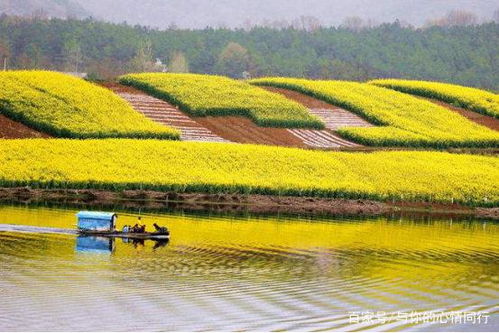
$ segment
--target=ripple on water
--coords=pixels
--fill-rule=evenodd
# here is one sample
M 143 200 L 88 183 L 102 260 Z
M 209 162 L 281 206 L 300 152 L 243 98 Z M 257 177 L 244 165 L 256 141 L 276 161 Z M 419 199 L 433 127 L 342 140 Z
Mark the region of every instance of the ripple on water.
M 457 330 L 461 326 L 445 325 L 430 326 L 402 321 L 352 323 L 350 317 L 351 311 L 380 311 L 388 313 L 419 311 L 464 311 L 479 310 L 497 314 L 498 290 L 497 286 L 499 233 L 496 225 L 442 220 L 420 223 L 416 221 L 394 221 L 379 219 L 357 221 L 243 218 L 166 215 L 153 217 L 168 225 L 174 237 L 165 247 L 153 248 L 153 242 L 135 246 L 117 240 L 115 252 L 106 254 L 78 253 L 75 249 L 75 236 L 67 235 L 0 232 L 0 289 L 3 301 L 0 305 L 0 330 L 314 330 L 418 330 L 427 328 L 439 330 Z M 62 227 L 59 215 L 72 216 L 73 212 L 39 209 L 41 216 L 55 222 L 48 227 Z M 3 210 L 0 216 L 0 223 L 14 223 L 23 216 L 23 209 L 12 208 L 13 213 Z M 36 215 L 36 210 L 26 209 L 24 222 Z M 496 323 L 486 329 L 498 329 Z

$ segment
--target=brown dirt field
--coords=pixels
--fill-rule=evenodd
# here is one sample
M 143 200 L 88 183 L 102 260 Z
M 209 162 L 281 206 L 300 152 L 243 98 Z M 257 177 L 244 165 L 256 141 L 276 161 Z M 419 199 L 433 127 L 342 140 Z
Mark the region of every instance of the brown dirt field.
M 139 208 L 155 210 L 176 209 L 194 211 L 206 211 L 230 213 L 281 214 L 303 215 L 380 216 L 402 216 L 469 217 L 485 218 L 499 220 L 499 208 L 475 208 L 452 204 L 441 204 L 410 202 L 380 202 L 369 200 L 330 199 L 324 198 L 259 195 L 185 193 L 135 190 L 129 190 L 118 192 L 87 189 L 82 190 L 66 189 L 32 189 L 28 187 L 19 188 L 0 188 L 0 202 L 29 204 L 44 203 L 101 207 L 119 205 L 125 208 Z
M 437 104 L 455 112 L 456 112 L 470 120 L 481 125 L 497 131 L 499 131 L 499 119 L 498 119 L 472 111 L 457 107 L 454 106 L 447 103 L 432 99 L 423 98 L 433 103 Z
M 37 131 L 21 123 L 14 121 L 9 118 L 5 116 L 0 114 L 0 139 L 11 139 L 34 138 L 49 138 L 50 135 Z
M 98 84 L 102 86 L 111 90 L 116 93 L 124 93 L 137 94 L 141 95 L 145 93 L 140 90 L 136 89 L 135 88 L 123 85 L 116 82 L 107 81 L 105 82 L 99 82 Z
M 292 90 L 265 86 L 259 86 L 259 87 L 271 92 L 278 93 L 305 106 L 309 108 L 324 109 L 335 109 L 339 108 L 320 100 Z
M 233 142 L 255 144 L 274 145 L 291 147 L 308 148 L 300 139 L 289 132 L 285 129 L 281 128 L 275 128 L 259 127 L 250 120 L 246 118 L 233 116 L 219 117 L 207 116 L 209 117 L 197 117 L 195 118 L 197 122 L 223 138 Z

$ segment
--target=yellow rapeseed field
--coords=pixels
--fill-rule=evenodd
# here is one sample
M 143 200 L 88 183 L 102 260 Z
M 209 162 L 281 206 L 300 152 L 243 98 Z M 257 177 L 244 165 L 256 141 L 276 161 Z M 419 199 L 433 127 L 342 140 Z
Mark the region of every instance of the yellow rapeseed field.
M 226 77 L 209 75 L 164 73 L 148 73 L 146 74 L 132 74 L 121 77 L 120 82 L 124 84 L 134 86 L 180 107 L 185 111 L 195 116 L 222 116 L 237 115 L 251 118 L 257 125 L 269 127 L 299 127 L 321 128 L 325 127 L 320 119 L 310 113 L 303 105 L 287 99 L 279 94 L 272 93 L 250 85 L 245 82 L 237 81 Z
M 174 142 L 155 140 L 110 139 L 94 140 L 35 139 L 31 140 L 4 140 L 0 146 L 0 186 L 27 186 L 53 188 L 92 188 L 116 190 L 129 189 L 142 189 L 203 192 L 212 193 L 251 193 L 285 195 L 302 195 L 341 198 L 367 198 L 381 200 L 399 199 L 404 200 L 421 200 L 435 202 L 458 202 L 483 206 L 499 204 L 499 158 L 495 157 L 437 152 L 378 152 L 372 153 L 322 152 L 269 146 Z
M 381 146 L 434 147 L 438 148 L 453 147 L 499 147 L 499 133 L 495 131 L 477 124 L 452 111 L 428 101 L 422 100 L 403 93 L 369 84 L 344 81 L 321 81 L 287 78 L 263 78 L 250 81 L 252 84 L 259 85 L 275 86 L 295 90 L 347 109 L 360 115 L 379 126 L 367 128 L 346 127 L 337 131 L 343 136 L 354 141 L 368 145 Z
M 0 92 L 0 113 L 37 129 L 59 137 L 84 138 L 95 138 L 116 137 L 178 139 L 180 134 L 177 130 L 155 123 L 136 111 L 125 101 L 110 91 L 75 77 L 59 73 L 46 71 L 9 71 L 0 73 L 0 81 L 2 85 Z
M 442 101 L 467 109 L 497 118 L 499 118 L 499 95 L 486 91 L 474 88 L 444 83 L 436 82 L 408 80 L 390 79 L 384 79 L 380 80 L 375 80 L 368 82 L 371 84 L 396 90 L 412 94 L 435 99 Z

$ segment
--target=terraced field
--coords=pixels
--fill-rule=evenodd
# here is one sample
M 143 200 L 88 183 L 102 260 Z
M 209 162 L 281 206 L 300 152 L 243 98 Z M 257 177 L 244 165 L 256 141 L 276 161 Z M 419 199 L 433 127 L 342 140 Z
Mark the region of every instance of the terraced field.
M 56 72 L 42 71 L 8 71 L 0 73 L 0 81 L 2 85 L 0 92 L 0 113 L 33 129 L 59 137 L 80 138 L 97 138 L 118 137 L 141 138 L 178 139 L 179 133 L 175 130 L 151 121 L 131 108 L 125 101 L 107 90 L 78 78 Z
M 486 91 L 475 88 L 468 87 L 438 82 L 408 80 L 392 79 L 383 79 L 381 80 L 374 80 L 369 82 L 370 84 L 424 97 L 432 98 L 472 111 L 484 114 L 495 118 L 499 118 L 499 95 Z
M 113 91 L 128 102 L 136 110 L 140 112 L 150 119 L 154 121 L 176 129 L 181 132 L 180 138 L 184 141 L 213 142 L 231 142 L 215 134 L 207 128 L 203 126 L 171 104 L 159 99 L 150 96 L 139 90 L 117 84 L 107 84 L 105 86 Z
M 271 93 L 243 82 L 219 76 L 192 74 L 177 74 L 151 73 L 149 74 L 134 74 L 126 75 L 120 78 L 120 83 L 138 88 L 179 107 L 184 111 L 194 116 L 242 116 L 250 119 L 259 126 L 266 127 L 295 128 L 310 128 L 323 129 L 324 125 L 321 120 L 309 113 L 304 106 L 289 100 L 277 94 Z
M 426 147 L 439 148 L 478 147 L 483 148 L 490 147 L 494 148 L 499 147 L 499 136 L 498 132 L 477 124 L 454 112 L 433 103 L 402 93 L 368 84 L 342 81 L 317 81 L 301 79 L 283 78 L 263 78 L 249 81 L 253 84 L 260 86 L 268 86 L 293 90 L 342 107 L 360 116 L 376 126 L 367 126 L 359 122 L 358 126 L 338 127 L 337 132 L 345 139 L 371 146 L 396 147 Z
M 237 110 L 243 108 L 242 104 L 246 103 L 248 108 L 258 109 L 264 107 L 269 108 L 265 112 L 261 111 L 256 112 L 264 114 L 272 112 L 282 118 L 291 117 L 298 110 L 307 110 L 301 103 L 292 101 L 272 92 L 268 93 L 262 89 L 250 90 L 239 82 L 235 83 L 229 80 L 222 80 L 218 77 L 194 75 L 185 76 L 167 75 L 159 75 L 125 76 L 121 81 L 156 95 L 156 89 L 162 92 L 166 92 L 173 95 L 165 99 L 175 101 L 185 110 L 194 110 L 192 120 L 222 137 L 234 142 L 272 145 L 307 148 L 319 148 L 323 149 L 345 147 L 355 147 L 359 145 L 343 139 L 332 132 L 327 130 L 292 128 L 287 129 L 270 126 L 263 127 L 245 120 L 244 117 L 231 115 L 238 114 Z M 338 110 L 340 116 L 335 123 L 326 117 L 322 109 L 313 109 L 308 112 L 311 119 L 329 121 L 329 126 L 335 128 L 355 118 L 361 119 L 348 111 Z M 184 91 L 186 84 L 191 84 L 190 91 L 194 95 L 199 95 L 196 106 L 189 106 L 188 103 L 194 103 L 191 96 L 186 95 Z M 213 83 L 228 85 L 227 91 L 218 91 L 212 87 Z M 217 111 L 227 102 L 231 103 L 235 111 Z M 140 83 L 145 83 L 152 86 L 145 89 Z M 137 110 L 141 111 L 141 105 L 137 105 L 132 101 Z M 204 78 L 202 82 L 192 82 L 200 77 Z M 233 89 L 230 96 L 225 96 L 229 89 Z M 182 130 L 173 123 L 167 124 Z M 211 92 L 215 96 L 206 96 Z M 209 115 L 219 114 L 215 117 Z M 228 97 L 231 101 L 225 101 Z M 127 99 L 125 95 L 121 95 Z
M 137 74 L 121 77 L 123 82 L 141 89 L 119 84 L 106 84 L 115 94 L 82 80 L 58 73 L 57 72 L 9 72 L 0 74 L 5 86 L 0 93 L 0 111 L 4 124 L 0 136 L 7 138 L 42 137 L 49 135 L 76 138 L 98 138 L 115 137 L 181 139 L 185 141 L 217 142 L 224 143 L 232 142 L 320 149 L 359 148 L 363 145 L 379 147 L 484 148 L 499 148 L 499 120 L 470 110 L 470 103 L 474 101 L 465 88 L 451 91 L 461 93 L 465 90 L 468 100 L 467 109 L 420 97 L 415 97 L 371 84 L 339 81 L 315 81 L 287 78 L 265 78 L 250 81 L 253 85 L 217 76 L 177 74 Z M 488 95 L 486 104 L 494 110 L 495 100 Z
M 334 106 L 325 102 L 289 89 L 270 87 L 262 87 L 266 90 L 283 95 L 287 98 L 295 101 L 307 107 L 310 113 L 321 119 L 325 124 L 326 130 L 294 129 L 287 130 L 300 139 L 303 143 L 309 147 L 326 149 L 331 148 L 351 148 L 360 147 L 361 145 L 343 138 L 335 132 L 344 127 L 370 127 L 374 126 L 354 113 Z

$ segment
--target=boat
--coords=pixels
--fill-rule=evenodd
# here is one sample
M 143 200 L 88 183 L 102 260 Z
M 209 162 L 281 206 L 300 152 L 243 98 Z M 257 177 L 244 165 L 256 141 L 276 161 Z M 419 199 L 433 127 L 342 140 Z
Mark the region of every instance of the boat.
M 170 238 L 170 234 L 168 231 L 163 233 L 155 232 L 136 233 L 130 232 L 124 232 L 115 230 L 105 231 L 82 230 L 78 230 L 79 235 L 84 236 L 104 237 L 113 238 L 123 238 L 130 239 L 145 240 L 149 239 L 154 240 L 165 240 Z
M 118 217 L 117 213 L 107 212 L 98 212 L 80 211 L 77 215 L 77 231 L 80 236 L 88 236 L 112 238 L 118 238 L 136 240 L 166 240 L 170 238 L 170 232 L 165 227 L 163 232 L 132 232 L 116 230 L 116 221 Z

